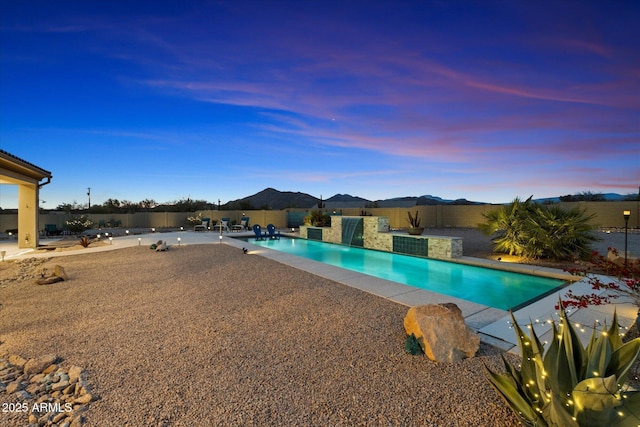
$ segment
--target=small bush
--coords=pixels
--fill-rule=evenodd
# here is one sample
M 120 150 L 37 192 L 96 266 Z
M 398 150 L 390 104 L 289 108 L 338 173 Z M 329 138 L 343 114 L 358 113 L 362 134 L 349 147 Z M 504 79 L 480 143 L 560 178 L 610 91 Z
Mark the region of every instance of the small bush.
M 86 248 L 87 247 L 92 243 L 92 240 L 90 239 L 86 236 L 82 236 L 79 243 L 80 243 L 80 245 Z
M 479 229 L 489 235 L 496 235 L 492 239 L 494 246 L 494 252 L 506 253 L 532 259 L 547 258 L 561 260 L 569 260 L 575 257 L 586 258 L 590 252 L 590 244 L 598 239 L 593 233 L 594 227 L 590 222 L 595 217 L 577 208 L 565 210 L 557 206 L 548 206 L 536 204 L 530 196 L 525 202 L 517 198 L 511 203 L 484 215 L 486 223 L 479 224 Z
M 88 229 L 92 228 L 95 223 L 83 215 L 79 217 L 70 219 L 65 222 L 68 230 L 73 233 L 80 233 Z
M 319 210 L 310 212 L 310 214 L 304 217 L 304 221 L 305 225 L 315 226 L 319 227 L 330 226 L 331 224 L 331 218 L 329 214 L 324 213 Z
M 404 348 L 406 353 L 413 355 L 417 355 L 424 354 L 424 352 L 420 343 L 421 339 L 416 338 L 415 334 L 413 333 L 406 337 Z

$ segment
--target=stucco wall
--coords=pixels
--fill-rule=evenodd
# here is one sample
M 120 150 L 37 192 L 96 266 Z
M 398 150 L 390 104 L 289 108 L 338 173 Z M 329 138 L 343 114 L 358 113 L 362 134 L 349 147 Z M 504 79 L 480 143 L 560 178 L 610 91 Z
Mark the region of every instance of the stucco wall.
M 421 225 L 428 228 L 465 227 L 474 228 L 484 220 L 483 214 L 499 208 L 499 205 L 442 205 L 438 206 L 424 206 L 409 208 L 376 208 L 364 210 L 369 215 L 388 218 L 391 229 L 408 228 L 407 213 L 418 211 L 422 221 Z M 594 214 L 593 224 L 599 227 L 624 227 L 623 210 L 631 210 L 631 217 L 629 223 L 629 228 L 640 228 L 640 202 L 631 201 L 627 202 L 567 202 L 558 205 L 566 209 L 576 207 L 586 210 L 588 214 Z M 186 218 L 197 213 L 153 212 L 142 212 L 133 214 L 88 214 L 89 218 L 97 223 L 101 220 L 120 220 L 122 227 L 177 227 L 186 225 Z M 250 224 L 259 224 L 263 227 L 271 223 L 282 229 L 287 226 L 287 211 L 263 210 L 231 211 L 215 211 L 200 211 L 202 216 L 218 220 L 223 217 L 229 217 L 238 223 L 243 215 L 250 217 Z M 43 229 L 45 224 L 56 224 L 60 229 L 70 216 L 63 212 L 47 212 L 39 214 L 39 227 Z M 0 232 L 10 229 L 18 228 L 18 213 L 0 213 Z M 341 215 L 360 215 L 363 209 L 343 209 Z M 305 210 L 295 209 L 294 211 L 305 212 Z

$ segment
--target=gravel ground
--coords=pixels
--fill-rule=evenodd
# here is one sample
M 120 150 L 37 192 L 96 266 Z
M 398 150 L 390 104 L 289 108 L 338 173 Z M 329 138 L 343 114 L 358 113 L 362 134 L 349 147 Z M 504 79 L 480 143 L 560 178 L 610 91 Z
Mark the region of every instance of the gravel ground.
M 161 254 L 142 247 L 50 259 L 38 268 L 62 264 L 70 279 L 50 286 L 36 286 L 32 279 L 5 281 L 0 290 L 0 354 L 18 354 L 28 358 L 53 353 L 61 357 L 63 365 L 77 365 L 87 370 L 88 379 L 99 398 L 86 413 L 86 426 L 200 426 L 291 425 L 514 426 L 518 420 L 490 387 L 483 374 L 482 362 L 500 370 L 499 351 L 482 343 L 477 357 L 455 364 L 436 364 L 423 357 L 405 354 L 403 320 L 407 307 L 257 256 L 245 255 L 228 245 L 182 245 Z M 25 425 L 28 414 L 0 413 L 0 425 Z M 3 262 L 0 280 L 12 273 Z M 12 402 L 11 397 L 1 393 L 0 402 Z

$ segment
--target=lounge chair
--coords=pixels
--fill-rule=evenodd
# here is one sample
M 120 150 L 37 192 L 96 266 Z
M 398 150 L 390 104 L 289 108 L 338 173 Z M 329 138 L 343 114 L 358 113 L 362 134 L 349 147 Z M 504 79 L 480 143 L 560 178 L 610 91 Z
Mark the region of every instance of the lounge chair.
M 230 218 L 226 217 L 228 218 L 221 218 L 221 220 L 216 224 L 215 224 L 213 228 L 217 231 L 225 231 L 229 232 L 230 230 L 229 226 Z
M 268 224 L 267 227 L 268 235 L 270 239 L 280 239 L 280 232 L 276 230 L 275 226 L 272 224 Z
M 56 224 L 45 224 L 45 229 L 44 227 L 45 235 L 50 236 L 55 236 L 60 235 L 63 231 L 58 229 Z
M 256 224 L 254 224 L 252 228 L 256 237 L 256 240 L 264 240 L 267 236 L 267 234 L 262 232 L 260 225 Z
M 248 217 L 242 217 L 240 224 L 236 224 L 232 225 L 232 231 L 244 231 L 248 229 L 249 219 Z
M 194 226 L 194 231 L 207 231 L 209 226 L 209 223 L 210 219 L 208 218 L 202 218 L 202 220 L 201 224 L 197 225 Z

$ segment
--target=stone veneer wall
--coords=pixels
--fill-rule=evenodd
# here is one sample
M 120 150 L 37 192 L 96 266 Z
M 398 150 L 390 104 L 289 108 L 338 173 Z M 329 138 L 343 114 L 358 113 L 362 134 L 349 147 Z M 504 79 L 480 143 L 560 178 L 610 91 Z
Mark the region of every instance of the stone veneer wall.
M 434 236 L 429 235 L 411 236 L 406 234 L 390 233 L 389 219 L 386 217 L 375 217 L 363 217 L 363 234 L 364 248 L 389 252 L 393 252 L 393 236 L 400 236 L 406 238 L 427 240 L 428 248 L 428 258 L 447 259 L 462 257 L 463 249 L 463 239 L 458 237 Z M 323 242 L 342 244 L 342 216 L 332 216 L 332 227 L 322 227 Z M 307 238 L 309 226 L 300 226 L 300 238 Z

